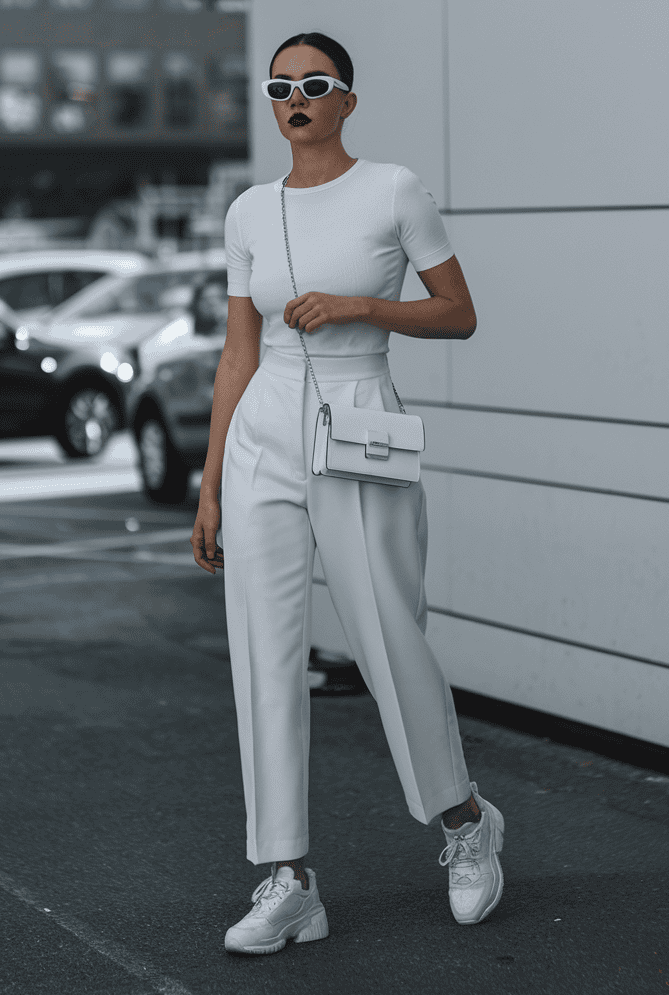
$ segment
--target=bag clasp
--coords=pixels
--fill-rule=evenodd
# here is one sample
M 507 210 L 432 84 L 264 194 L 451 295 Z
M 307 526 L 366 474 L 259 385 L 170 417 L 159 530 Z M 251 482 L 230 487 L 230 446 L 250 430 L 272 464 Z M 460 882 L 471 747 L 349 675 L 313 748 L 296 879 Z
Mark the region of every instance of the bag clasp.
M 387 431 L 383 431 L 368 429 L 366 431 L 366 439 L 365 458 L 382 459 L 387 460 L 389 457 L 389 437 Z

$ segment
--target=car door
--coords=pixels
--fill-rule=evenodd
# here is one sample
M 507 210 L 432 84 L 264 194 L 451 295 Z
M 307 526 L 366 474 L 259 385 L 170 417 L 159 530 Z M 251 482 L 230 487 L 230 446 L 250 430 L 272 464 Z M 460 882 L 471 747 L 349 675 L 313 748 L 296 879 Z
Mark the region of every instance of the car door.
M 14 333 L 15 329 L 2 320 L 0 315 L 0 437 L 7 438 L 30 433 L 31 428 L 38 425 L 52 394 L 50 381 L 40 365 L 40 359 L 28 350 L 17 349 Z
M 56 311 L 49 323 L 47 333 L 50 340 L 73 342 L 93 342 L 114 344 L 140 340 L 154 330 L 160 319 L 160 311 L 145 292 L 146 276 L 141 276 L 111 278 L 103 282 L 98 289 L 94 286 L 84 292 L 69 305 L 65 304 Z
M 205 343 L 195 343 L 179 357 L 175 356 L 171 362 L 160 364 L 155 374 L 154 388 L 161 398 L 161 406 L 173 443 L 181 453 L 201 453 L 207 450 L 213 398 L 214 383 L 224 343 L 224 336 L 215 336 Z

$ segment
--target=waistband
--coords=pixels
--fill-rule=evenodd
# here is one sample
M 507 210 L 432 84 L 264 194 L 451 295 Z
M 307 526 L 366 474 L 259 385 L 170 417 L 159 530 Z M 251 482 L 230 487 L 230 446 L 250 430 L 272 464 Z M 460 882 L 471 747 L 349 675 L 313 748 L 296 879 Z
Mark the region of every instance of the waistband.
M 311 362 L 316 379 L 326 381 L 339 381 L 365 379 L 383 375 L 389 372 L 387 353 L 376 353 L 358 356 L 310 356 Z M 311 379 L 311 373 L 305 356 L 283 353 L 268 346 L 259 367 L 290 379 L 299 380 Z

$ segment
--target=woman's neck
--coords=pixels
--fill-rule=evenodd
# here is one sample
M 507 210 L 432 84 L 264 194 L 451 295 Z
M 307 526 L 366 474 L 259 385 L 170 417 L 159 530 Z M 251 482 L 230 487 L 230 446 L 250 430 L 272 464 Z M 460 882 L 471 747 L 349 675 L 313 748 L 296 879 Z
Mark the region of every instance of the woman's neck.
M 358 160 L 347 155 L 344 158 L 328 164 L 324 167 L 322 162 L 305 167 L 293 166 L 286 186 L 290 188 L 305 188 L 324 184 L 336 179 L 350 169 Z

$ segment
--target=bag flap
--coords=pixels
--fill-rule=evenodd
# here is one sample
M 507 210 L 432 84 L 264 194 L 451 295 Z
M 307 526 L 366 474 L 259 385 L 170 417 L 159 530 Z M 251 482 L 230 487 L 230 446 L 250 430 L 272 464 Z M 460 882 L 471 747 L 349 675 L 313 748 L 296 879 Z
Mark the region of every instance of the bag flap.
M 331 419 L 328 429 L 332 440 L 366 445 L 368 429 L 388 432 L 388 443 L 391 448 L 423 451 L 425 447 L 424 427 L 421 417 L 372 409 L 352 407 L 345 405 L 330 405 Z

